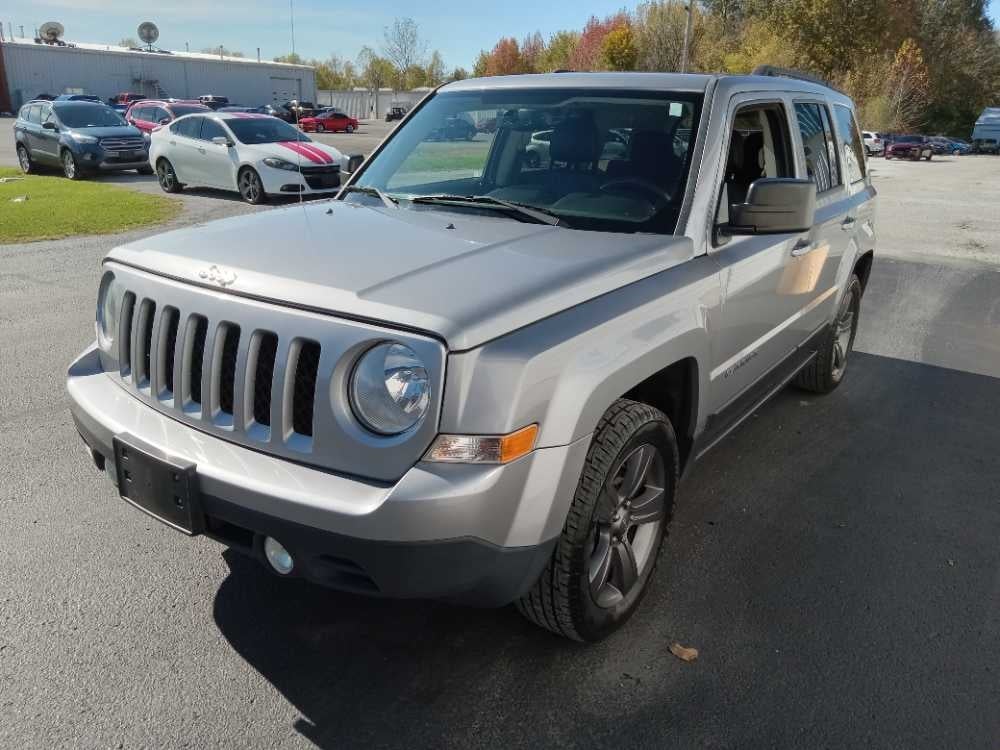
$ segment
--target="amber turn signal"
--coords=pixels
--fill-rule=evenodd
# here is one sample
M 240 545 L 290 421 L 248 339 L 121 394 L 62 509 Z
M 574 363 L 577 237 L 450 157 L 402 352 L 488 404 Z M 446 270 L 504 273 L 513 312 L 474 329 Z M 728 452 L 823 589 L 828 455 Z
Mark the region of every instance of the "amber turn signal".
M 463 435 L 439 435 L 425 456 L 425 461 L 460 463 L 506 464 L 526 455 L 534 449 L 538 431 L 538 424 L 532 424 L 507 435 L 495 436 Z

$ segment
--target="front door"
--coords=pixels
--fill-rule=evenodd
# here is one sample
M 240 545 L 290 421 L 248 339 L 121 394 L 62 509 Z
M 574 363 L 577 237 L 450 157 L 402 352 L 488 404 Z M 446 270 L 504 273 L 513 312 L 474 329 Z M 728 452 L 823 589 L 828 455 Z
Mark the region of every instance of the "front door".
M 794 177 L 796 173 L 790 102 L 777 93 L 773 99 L 760 99 L 758 95 L 735 96 L 729 110 L 729 141 L 723 179 L 719 188 L 713 255 L 720 267 L 723 296 L 720 326 L 713 338 L 710 390 L 712 409 L 710 430 L 722 433 L 762 396 L 772 377 L 780 377 L 781 367 L 789 365 L 800 339 L 796 324 L 807 292 L 796 268 L 797 256 L 807 245 L 808 233 L 738 236 L 727 236 L 729 204 L 744 203 L 751 184 L 762 177 Z
M 199 175 L 202 184 L 208 186 L 231 190 L 236 186 L 235 162 L 233 156 L 234 150 L 225 145 L 213 143 L 211 139 L 219 137 L 231 139 L 230 134 L 216 121 L 206 116 L 202 121 L 199 140 L 196 145 L 198 153 Z

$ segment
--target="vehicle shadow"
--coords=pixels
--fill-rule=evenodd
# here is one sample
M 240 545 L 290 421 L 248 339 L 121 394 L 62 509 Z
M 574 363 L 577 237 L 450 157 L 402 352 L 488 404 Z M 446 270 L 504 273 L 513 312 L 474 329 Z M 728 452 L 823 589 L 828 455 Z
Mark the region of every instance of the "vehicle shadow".
M 985 746 L 1000 733 L 995 670 L 1000 660 L 1000 461 L 1000 379 L 855 352 L 850 375 L 837 392 L 821 398 L 787 388 L 695 467 L 682 484 L 677 510 L 650 594 L 627 627 L 604 643 L 586 647 L 559 639 L 522 621 L 512 608 L 495 611 L 464 609 L 438 603 L 384 601 L 331 592 L 302 582 L 280 580 L 250 560 L 225 552 L 231 571 L 218 590 L 213 613 L 220 631 L 237 652 L 303 714 L 294 728 L 320 748 L 377 747 L 546 747 Z M 700 648 L 701 657 L 689 665 L 667 651 L 675 641 Z

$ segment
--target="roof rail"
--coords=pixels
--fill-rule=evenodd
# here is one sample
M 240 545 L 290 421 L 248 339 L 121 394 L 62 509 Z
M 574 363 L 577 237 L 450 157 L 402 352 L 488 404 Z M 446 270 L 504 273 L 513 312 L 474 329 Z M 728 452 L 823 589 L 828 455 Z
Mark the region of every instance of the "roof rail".
M 774 77 L 780 77 L 796 79 L 820 85 L 846 95 L 843 91 L 821 77 L 797 70 L 768 65 L 759 65 L 752 71 L 751 75 Z

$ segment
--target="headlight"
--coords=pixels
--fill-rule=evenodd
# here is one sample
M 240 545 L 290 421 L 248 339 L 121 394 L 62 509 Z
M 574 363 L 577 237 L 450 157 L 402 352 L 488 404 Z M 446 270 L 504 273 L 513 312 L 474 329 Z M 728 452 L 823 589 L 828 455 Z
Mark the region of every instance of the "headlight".
M 350 384 L 350 403 L 356 416 L 366 428 L 383 435 L 393 435 L 401 433 L 415 426 L 427 412 L 431 395 L 430 381 L 425 367 L 414 351 L 402 344 L 394 342 L 385 342 L 370 349 L 358 362 L 354 369 Z
M 122 299 L 124 294 L 124 288 L 116 279 L 114 273 L 109 271 L 103 275 L 100 287 L 97 306 L 96 320 L 97 336 L 99 345 L 103 350 L 110 352 L 117 335 L 117 328 Z
M 264 164 L 270 167 L 290 171 L 299 171 L 299 167 L 297 165 L 282 159 L 274 157 L 268 157 L 262 160 Z
M 99 139 L 93 136 L 85 135 L 75 131 L 70 131 L 69 136 L 74 140 L 79 143 L 97 143 Z

